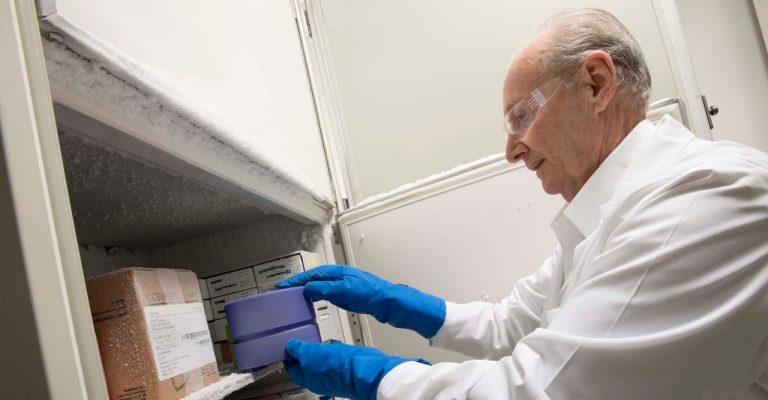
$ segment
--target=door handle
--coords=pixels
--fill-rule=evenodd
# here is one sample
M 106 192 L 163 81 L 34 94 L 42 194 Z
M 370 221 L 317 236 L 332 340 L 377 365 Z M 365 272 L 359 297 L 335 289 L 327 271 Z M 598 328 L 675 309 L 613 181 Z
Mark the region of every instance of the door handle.
M 711 106 L 709 106 L 705 95 L 702 95 L 701 97 L 710 129 L 714 128 L 712 117 L 713 116 L 717 115 L 719 112 L 719 107 L 715 105 Z

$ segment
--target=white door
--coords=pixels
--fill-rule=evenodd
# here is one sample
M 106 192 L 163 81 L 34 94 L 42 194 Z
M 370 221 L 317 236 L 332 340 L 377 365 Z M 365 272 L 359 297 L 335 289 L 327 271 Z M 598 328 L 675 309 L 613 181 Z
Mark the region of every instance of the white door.
M 699 86 L 706 95 L 710 107 L 717 107 L 718 114 L 712 117 L 713 123 L 712 135 L 715 140 L 733 140 L 768 152 L 768 136 L 764 133 L 768 123 L 768 76 L 768 36 L 764 36 L 763 32 L 768 32 L 768 15 L 760 19 L 760 6 L 768 14 L 768 0 L 742 0 L 726 2 L 715 0 L 677 0 L 681 22 Z
M 0 195 L 2 230 L 3 277 L 0 281 L 0 308 L 3 321 L 2 360 L 2 373 L 3 398 L 106 398 L 106 389 L 103 379 L 87 379 L 88 374 L 102 374 L 98 352 L 79 352 L 77 348 L 96 349 L 96 340 L 92 329 L 77 333 L 72 322 L 90 321 L 90 317 L 69 205 L 35 10 L 35 3 L 27 0 L 1 0 L 0 6 L 0 76 L 0 136 L 2 140 L 0 155 Z
M 321 119 L 325 118 L 324 133 L 343 146 L 335 150 L 348 169 L 335 172 L 335 180 L 345 182 L 349 208 L 343 209 L 337 219 L 347 262 L 397 282 L 407 284 L 456 302 L 480 300 L 497 301 L 507 294 L 516 280 L 533 272 L 554 249 L 555 239 L 548 226 L 563 200 L 544 194 L 537 179 L 519 166 L 510 166 L 503 160 L 504 138 L 500 129 L 501 82 L 510 54 L 537 24 L 560 9 L 590 4 L 600 6 L 616 14 L 629 27 L 644 49 L 654 84 L 651 101 L 678 97 L 682 116 L 699 136 L 709 137 L 709 131 L 679 25 L 674 0 L 535 3 L 519 1 L 425 1 L 353 2 L 341 0 L 297 0 L 304 27 L 304 42 L 316 94 L 321 101 Z M 386 326 L 364 317 L 362 333 L 368 343 L 394 354 L 424 357 L 434 362 L 462 360 L 462 356 L 428 347 L 427 341 L 414 334 Z

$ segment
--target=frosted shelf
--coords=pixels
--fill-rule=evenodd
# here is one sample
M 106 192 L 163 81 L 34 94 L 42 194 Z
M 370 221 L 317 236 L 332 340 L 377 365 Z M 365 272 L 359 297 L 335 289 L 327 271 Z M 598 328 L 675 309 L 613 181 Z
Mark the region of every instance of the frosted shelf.
M 250 373 L 233 373 L 228 375 L 222 376 L 219 382 L 208 386 L 199 391 L 186 396 L 181 400 L 212 400 L 223 399 L 227 396 L 259 380 L 280 370 L 282 367 L 282 363 L 278 363 Z
M 220 117 L 217 109 L 190 103 L 190 99 L 176 92 L 148 69 L 69 23 L 57 14 L 41 20 L 46 65 L 58 124 L 95 140 L 223 192 L 269 212 L 277 213 L 304 223 L 323 223 L 333 205 L 330 199 L 324 198 L 309 182 L 286 163 L 276 159 L 266 144 L 260 147 L 235 139 L 247 136 L 248 132 Z

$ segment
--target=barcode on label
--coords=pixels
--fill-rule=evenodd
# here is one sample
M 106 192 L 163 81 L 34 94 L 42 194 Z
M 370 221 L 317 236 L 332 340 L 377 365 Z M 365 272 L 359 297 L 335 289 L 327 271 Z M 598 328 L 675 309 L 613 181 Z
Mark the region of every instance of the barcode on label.
M 205 336 L 209 334 L 207 330 L 202 331 L 192 332 L 181 335 L 181 339 L 184 340 L 190 340 L 204 336 Z

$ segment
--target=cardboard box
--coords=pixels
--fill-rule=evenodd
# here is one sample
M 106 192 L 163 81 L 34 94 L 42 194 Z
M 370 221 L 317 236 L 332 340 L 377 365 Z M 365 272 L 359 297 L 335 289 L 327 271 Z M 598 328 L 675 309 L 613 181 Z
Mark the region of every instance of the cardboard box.
M 210 335 L 207 328 L 199 286 L 195 274 L 189 271 L 170 269 L 129 268 L 88 279 L 86 283 L 95 330 L 98 341 L 110 399 L 121 400 L 147 399 L 152 400 L 176 400 L 220 380 Z
M 217 319 L 226 318 L 225 305 L 230 302 L 239 299 L 253 295 L 257 294 L 259 292 L 255 289 L 250 289 L 211 299 L 211 306 L 213 315 L 213 319 Z
M 288 277 L 299 273 L 314 267 L 320 265 L 321 259 L 318 254 L 304 251 L 298 251 L 278 258 L 256 264 L 253 268 L 256 279 L 257 287 L 259 293 L 264 293 L 276 289 L 275 285 L 280 281 Z
M 256 282 L 252 267 L 249 267 L 226 273 L 213 276 L 206 279 L 209 293 L 212 298 L 221 296 L 249 289 L 256 287 Z

